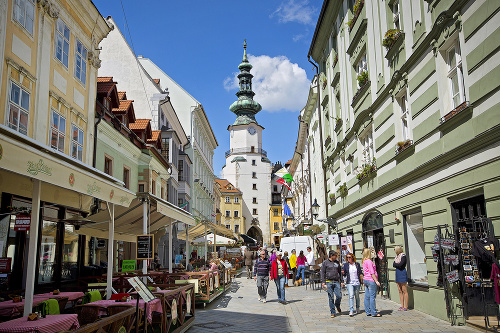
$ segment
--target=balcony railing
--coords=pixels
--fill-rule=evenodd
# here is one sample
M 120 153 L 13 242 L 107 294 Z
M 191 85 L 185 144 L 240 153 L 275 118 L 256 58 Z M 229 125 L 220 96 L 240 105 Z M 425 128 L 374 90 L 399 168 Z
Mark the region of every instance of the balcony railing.
M 267 151 L 264 151 L 266 150 L 259 148 L 245 147 L 243 148 L 239 148 L 231 149 L 225 152 L 225 156 L 226 158 L 232 154 L 252 153 L 262 154 L 263 156 L 267 157 Z

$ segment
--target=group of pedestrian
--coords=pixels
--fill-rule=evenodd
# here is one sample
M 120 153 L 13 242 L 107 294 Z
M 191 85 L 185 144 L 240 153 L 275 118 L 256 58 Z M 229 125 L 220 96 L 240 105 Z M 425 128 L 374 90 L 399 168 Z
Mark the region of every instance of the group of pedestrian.
M 258 294 L 259 296 L 258 300 L 264 303 L 267 303 L 267 291 L 269 284 L 269 280 L 274 280 L 276 286 L 279 303 L 286 304 L 285 289 L 288 283 L 289 267 L 288 253 L 286 251 L 284 255 L 279 251 L 274 251 L 269 259 L 265 249 L 259 250 L 259 256 L 256 261 L 254 267 L 254 279 L 257 283 Z
M 345 284 L 342 281 L 345 279 L 345 283 L 349 296 L 349 314 L 351 317 L 360 312 L 360 300 L 359 295 L 361 284 L 363 284 L 365 288 L 364 306 L 366 315 L 377 318 L 382 316 L 376 309 L 376 299 L 377 289 L 380 285 L 375 263 L 372 260 L 372 252 L 370 248 L 365 248 L 362 253 L 362 266 L 357 262 L 354 253 L 347 253 L 346 258 L 346 262 L 342 267 L 337 258 L 337 253 L 332 250 L 329 253 L 329 258 L 322 263 L 320 273 L 322 285 L 327 291 L 331 318 L 335 318 L 336 312 L 341 313 L 341 308 L 340 308 L 342 296 L 341 290 Z M 406 266 L 406 257 L 401 246 L 395 246 L 396 257 L 393 264 L 396 269 L 396 281 L 400 295 L 401 305 L 398 311 L 408 311 L 408 305 L 407 281 Z

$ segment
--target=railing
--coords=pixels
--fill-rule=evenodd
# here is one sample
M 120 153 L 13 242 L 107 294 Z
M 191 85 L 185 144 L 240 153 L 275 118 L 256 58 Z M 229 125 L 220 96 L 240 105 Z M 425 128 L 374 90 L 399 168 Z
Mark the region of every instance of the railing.
M 264 151 L 266 150 L 259 148 L 246 147 L 242 148 L 237 148 L 231 149 L 225 152 L 225 156 L 226 158 L 232 154 L 251 153 L 253 153 L 262 154 L 262 155 L 267 157 L 267 151 Z

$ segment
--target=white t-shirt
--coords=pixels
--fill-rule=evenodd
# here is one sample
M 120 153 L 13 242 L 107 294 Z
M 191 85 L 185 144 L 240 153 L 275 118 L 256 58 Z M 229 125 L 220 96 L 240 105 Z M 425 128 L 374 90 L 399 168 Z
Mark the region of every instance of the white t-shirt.
M 312 252 L 308 252 L 308 254 L 306 256 L 307 261 L 308 265 L 312 265 L 311 266 L 315 265 L 315 261 L 313 252 L 311 251 Z
M 349 270 L 350 280 L 350 284 L 355 285 L 360 285 L 360 280 L 359 282 L 357 271 L 357 267 L 355 263 L 351 264 L 349 264 Z

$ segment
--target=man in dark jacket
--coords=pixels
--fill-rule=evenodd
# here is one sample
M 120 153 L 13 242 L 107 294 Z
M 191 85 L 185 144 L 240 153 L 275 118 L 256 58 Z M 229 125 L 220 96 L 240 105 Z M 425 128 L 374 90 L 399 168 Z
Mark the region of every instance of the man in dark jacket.
M 327 289 L 327 293 L 329 298 L 329 305 L 331 314 L 331 318 L 335 318 L 335 307 L 340 315 L 341 311 L 340 306 L 342 297 L 341 288 L 342 282 L 341 284 L 342 275 L 341 270 L 341 266 L 337 258 L 337 254 L 334 250 L 329 250 L 329 259 L 322 262 L 320 274 L 321 276 L 322 287 Z M 334 297 L 336 297 L 335 302 Z
M 269 277 L 271 268 L 271 264 L 266 257 L 266 253 L 263 249 L 260 253 L 260 257 L 257 260 L 254 266 L 254 278 L 257 282 L 257 286 L 258 290 L 259 298 L 258 300 L 266 304 L 267 291 L 269 283 Z
M 251 279 L 252 277 L 252 267 L 254 256 L 252 251 L 251 251 L 247 248 L 244 255 L 244 263 L 247 269 L 247 279 Z

